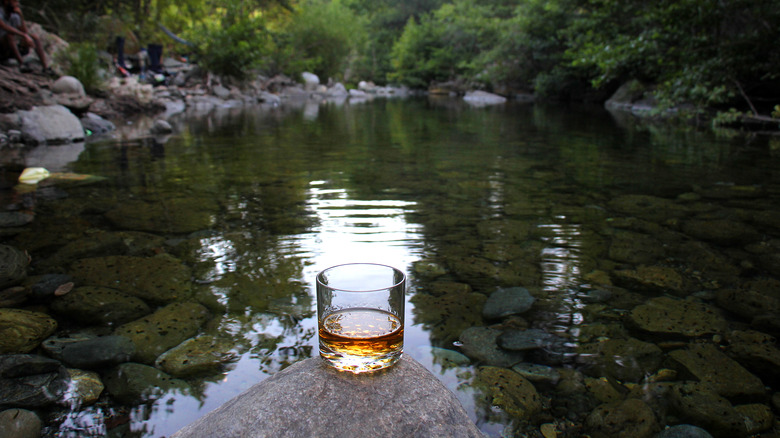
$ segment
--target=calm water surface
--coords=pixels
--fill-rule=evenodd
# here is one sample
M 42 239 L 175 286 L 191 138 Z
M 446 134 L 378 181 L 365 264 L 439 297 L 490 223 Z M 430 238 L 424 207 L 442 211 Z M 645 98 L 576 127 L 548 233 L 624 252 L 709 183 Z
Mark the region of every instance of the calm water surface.
M 492 327 L 498 331 L 539 329 L 561 341 L 525 352 L 524 362 L 577 371 L 618 388 L 623 395 L 640 383 L 642 378 L 591 371 L 594 364 L 578 360 L 580 345 L 614 339 L 635 339 L 660 345 L 659 357 L 690 342 L 718 342 L 726 333 L 691 338 L 672 333 L 659 338 L 627 323 L 628 312 L 650 299 L 665 295 L 714 305 L 718 289 L 742 287 L 747 280 L 776 281 L 777 266 L 764 266 L 748 245 L 776 245 L 778 221 L 752 221 L 753 214 L 778 213 L 777 197 L 780 192 L 780 145 L 762 136 L 723 136 L 659 126 L 637 126 L 597 108 L 510 104 L 505 107 L 473 108 L 456 100 L 380 100 L 363 104 L 226 110 L 174 119 L 176 134 L 167 139 L 91 142 L 67 170 L 106 177 L 100 185 L 57 186 L 59 195 L 37 199 L 38 220 L 30 226 L 35 236 L 58 235 L 62 237 L 41 245 L 30 233 L 16 238 L 17 247 L 31 246 L 34 259 L 45 260 L 70 240 L 81 239 L 99 231 L 140 230 L 166 238 L 156 251 L 173 255 L 193 270 L 193 299 L 208 307 L 212 315 L 199 332 L 229 339 L 234 360 L 218 371 L 185 379 L 193 389 L 136 406 L 120 405 L 105 394 L 96 405 L 51 416 L 51 435 L 165 437 L 291 363 L 317 354 L 314 276 L 331 265 L 356 261 L 386 263 L 409 273 L 405 352 L 426 366 L 454 391 L 478 426 L 490 436 L 510 435 L 512 430 L 538 433 L 541 423 L 555 423 L 561 436 L 578 436 L 587 415 L 607 397 L 584 383 L 579 390 L 583 401 L 575 406 L 554 382 L 580 379 L 567 374 L 535 384 L 544 402 L 543 411 L 527 423 L 506 412 L 512 410 L 473 382 L 480 366 L 492 361 L 465 350 L 459 335 L 470 327 Z M 494 320 L 482 318 L 484 299 L 499 288 L 524 287 L 536 298 L 531 311 Z M 757 232 L 752 241 L 725 242 L 699 235 L 685 235 L 685 220 L 727 219 Z M 635 270 L 640 266 L 663 266 L 682 276 L 680 287 L 642 277 L 633 283 L 615 272 Z M 108 214 L 118 206 L 138 201 L 167 207 L 153 211 L 143 227 Z M 173 199 L 208 213 L 198 229 L 179 228 Z M 710 271 L 699 252 L 691 262 L 679 247 L 695 240 L 721 265 Z M 749 329 L 750 319 L 724 314 L 731 326 Z M 638 372 L 653 376 L 662 364 Z M 467 353 L 472 357 L 450 356 L 445 350 Z M 60 325 L 74 332 L 82 329 L 72 323 Z M 659 426 L 681 420 L 673 414 Z M 631 244 L 638 233 L 648 240 Z M 721 266 L 734 268 L 724 275 Z

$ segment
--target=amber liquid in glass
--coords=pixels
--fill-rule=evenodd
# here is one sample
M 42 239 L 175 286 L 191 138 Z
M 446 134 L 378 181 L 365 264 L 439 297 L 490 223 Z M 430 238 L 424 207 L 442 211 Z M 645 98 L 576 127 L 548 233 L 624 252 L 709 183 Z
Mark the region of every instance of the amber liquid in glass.
M 403 338 L 403 327 L 398 317 L 387 312 L 375 309 L 355 308 L 338 311 L 327 315 L 319 325 L 320 355 L 338 369 L 357 373 L 376 370 L 388 367 L 397 361 L 402 356 Z

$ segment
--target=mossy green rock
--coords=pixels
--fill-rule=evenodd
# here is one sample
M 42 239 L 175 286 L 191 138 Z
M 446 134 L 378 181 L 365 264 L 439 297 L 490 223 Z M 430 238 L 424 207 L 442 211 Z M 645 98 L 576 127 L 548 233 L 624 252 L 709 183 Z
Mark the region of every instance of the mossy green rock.
M 629 315 L 630 321 L 639 328 L 645 331 L 659 334 L 680 335 L 690 337 L 724 333 L 727 328 L 727 321 L 712 307 L 700 302 L 663 297 L 658 297 L 650 300 L 646 303 L 635 307 Z
M 189 338 L 194 336 L 209 316 L 209 311 L 200 304 L 188 302 L 179 302 L 170 304 L 143 318 L 125 324 L 119 327 L 114 331 L 114 335 L 123 336 L 129 338 L 135 346 L 135 353 L 133 357 L 135 361 L 151 365 L 159 355 Z
M 57 322 L 46 314 L 19 309 L 0 309 L 0 354 L 28 353 L 37 347 L 41 342 L 52 334 L 57 329 Z
M 205 198 L 165 198 L 153 201 L 133 200 L 122 203 L 104 215 L 119 228 L 130 230 L 154 232 L 187 233 L 209 228 L 214 224 L 219 207 L 212 200 Z
M 166 303 L 182 299 L 191 295 L 192 286 L 191 281 L 191 269 L 170 255 L 160 255 L 155 257 L 115 256 L 89 258 L 76 261 L 71 266 L 71 274 L 78 285 L 85 285 L 109 287 L 150 302 Z
M 52 310 L 57 313 L 74 318 L 81 322 L 89 324 L 120 324 L 137 319 L 152 312 L 149 306 L 141 299 L 111 288 L 96 286 L 86 286 L 77 288 L 65 295 L 54 299 L 51 305 Z
M 541 400 L 533 384 L 517 373 L 508 369 L 496 367 L 487 366 L 479 368 L 473 385 L 481 390 L 490 406 L 498 406 L 508 414 L 518 419 L 529 420 L 542 410 Z
M 155 362 L 156 367 L 174 376 L 181 377 L 200 374 L 217 370 L 224 364 L 236 358 L 236 354 L 232 352 L 233 345 L 231 341 L 216 338 L 212 336 L 202 336 L 186 340 L 159 356 Z

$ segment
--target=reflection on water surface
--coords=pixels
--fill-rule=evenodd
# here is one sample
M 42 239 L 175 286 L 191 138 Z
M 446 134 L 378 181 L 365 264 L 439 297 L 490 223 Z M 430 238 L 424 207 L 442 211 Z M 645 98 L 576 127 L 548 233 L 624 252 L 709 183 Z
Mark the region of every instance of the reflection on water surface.
M 176 377 L 133 376 L 134 382 L 116 383 L 136 371 L 117 372 L 115 367 L 89 367 L 106 386 L 100 398 L 80 406 L 32 408 L 44 415 L 49 436 L 166 436 L 291 363 L 317 354 L 313 278 L 324 267 L 355 261 L 384 263 L 406 270 L 410 279 L 405 350 L 452 389 L 482 430 L 492 436 L 557 431 L 558 436 L 609 436 L 615 427 L 646 437 L 675 424 L 696 425 L 715 435 L 743 436 L 771 429 L 778 403 L 776 370 L 780 276 L 778 159 L 765 137 L 718 139 L 709 134 L 658 127 L 638 127 L 596 109 L 514 105 L 498 108 L 469 108 L 454 100 L 388 100 L 350 106 L 322 106 L 313 118 L 296 109 L 264 109 L 193 115 L 174 121 L 179 133 L 166 141 L 100 142 L 90 143 L 69 170 L 107 177 L 103 184 L 42 186 L 8 208 L 35 208 L 36 220 L 4 240 L 33 254 L 32 274 L 72 274 L 77 287 L 101 287 L 89 293 L 112 297 L 118 309 L 139 295 L 149 309 L 131 317 L 108 316 L 85 325 L 82 315 L 95 311 L 86 300 L 43 299 L 26 303 L 27 308 L 51 315 L 60 323 L 53 338 L 109 336 L 130 326 L 151 334 L 133 357 Z M 183 301 L 190 304 L 191 322 L 164 320 L 158 326 L 136 325 Z M 717 403 L 726 410 L 717 415 L 695 409 L 700 403 Z M 494 303 L 498 290 L 506 291 L 506 302 Z M 127 388 L 146 384 L 151 392 Z M 490 314 L 495 306 L 506 314 Z

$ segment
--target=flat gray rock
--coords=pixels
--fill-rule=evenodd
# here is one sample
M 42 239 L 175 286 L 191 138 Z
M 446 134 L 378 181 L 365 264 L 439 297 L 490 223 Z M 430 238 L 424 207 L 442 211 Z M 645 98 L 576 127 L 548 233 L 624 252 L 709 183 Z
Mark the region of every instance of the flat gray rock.
M 427 370 L 408 356 L 404 356 L 396 365 L 385 371 L 358 375 L 337 371 L 327 366 L 318 356 L 297 363 L 254 386 L 175 434 L 171 438 L 212 437 L 326 437 L 335 435 L 343 437 L 390 436 L 417 437 L 483 437 L 453 394 L 448 390 Z

